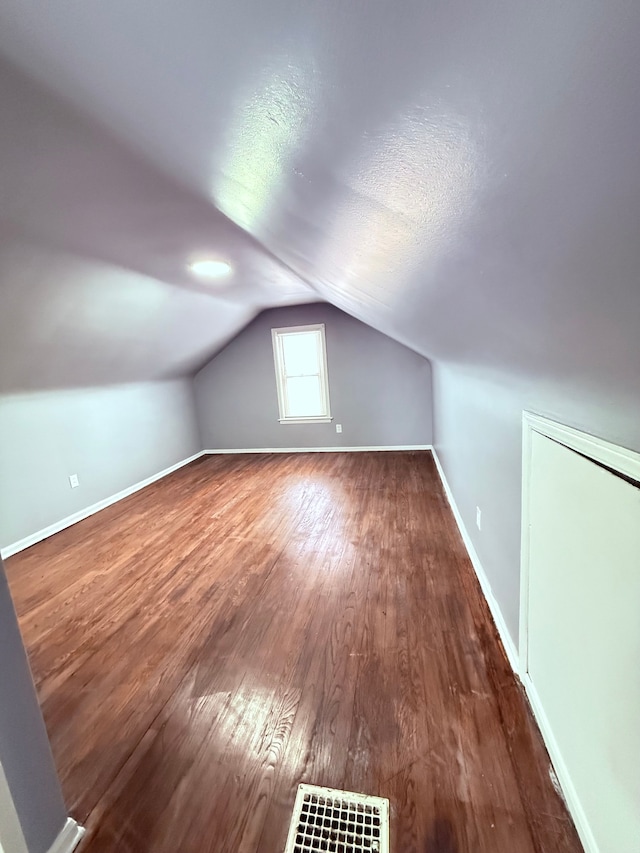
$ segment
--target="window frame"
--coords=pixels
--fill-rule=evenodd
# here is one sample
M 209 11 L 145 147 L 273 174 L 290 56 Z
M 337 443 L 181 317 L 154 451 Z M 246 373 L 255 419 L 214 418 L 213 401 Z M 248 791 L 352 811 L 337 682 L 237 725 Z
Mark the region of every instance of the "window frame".
M 279 413 L 278 421 L 282 424 L 329 423 L 334 419 L 331 417 L 325 324 L 310 324 L 306 325 L 275 328 L 271 328 Z M 284 354 L 282 346 L 282 339 L 288 334 L 297 334 L 305 332 L 320 332 L 320 371 L 319 375 L 321 395 L 324 414 L 305 417 L 297 416 L 287 416 L 287 392 L 286 388 L 287 376 L 285 370 Z

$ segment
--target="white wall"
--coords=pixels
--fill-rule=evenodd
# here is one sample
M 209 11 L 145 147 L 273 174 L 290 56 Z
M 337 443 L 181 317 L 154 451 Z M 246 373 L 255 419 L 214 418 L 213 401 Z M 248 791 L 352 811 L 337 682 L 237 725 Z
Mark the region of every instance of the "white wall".
M 181 380 L 0 396 L 0 547 L 6 547 L 200 451 L 200 443 L 195 417 L 192 382 Z M 68 475 L 78 473 L 80 487 L 70 489 Z
M 199 426 L 205 449 L 426 445 L 432 443 L 431 367 L 428 360 L 327 303 L 266 310 L 196 375 L 194 382 Z M 332 424 L 279 424 L 279 418 L 271 333 L 272 328 L 316 323 L 325 323 Z M 343 433 L 336 434 L 335 423 L 343 424 Z

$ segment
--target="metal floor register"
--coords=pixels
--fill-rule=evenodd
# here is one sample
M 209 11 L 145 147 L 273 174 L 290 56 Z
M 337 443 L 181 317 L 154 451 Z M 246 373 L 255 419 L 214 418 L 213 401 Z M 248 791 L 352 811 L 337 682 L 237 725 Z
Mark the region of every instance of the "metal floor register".
M 297 793 L 285 853 L 316 853 L 323 851 L 333 853 L 389 853 L 389 803 L 388 799 L 309 785 L 300 784 Z

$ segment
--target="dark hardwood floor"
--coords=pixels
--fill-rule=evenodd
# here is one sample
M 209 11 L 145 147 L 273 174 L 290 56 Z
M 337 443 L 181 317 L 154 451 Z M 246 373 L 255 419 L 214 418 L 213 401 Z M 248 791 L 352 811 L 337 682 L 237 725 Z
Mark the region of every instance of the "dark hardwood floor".
M 8 560 L 7 570 L 65 794 L 72 814 L 89 828 L 81 853 L 281 853 L 296 789 L 301 781 L 389 797 L 392 853 L 575 853 L 582 850 L 568 815 L 550 781 L 548 757 L 520 689 L 510 670 L 428 453 L 379 453 L 219 456 L 202 458 L 150 487 Z

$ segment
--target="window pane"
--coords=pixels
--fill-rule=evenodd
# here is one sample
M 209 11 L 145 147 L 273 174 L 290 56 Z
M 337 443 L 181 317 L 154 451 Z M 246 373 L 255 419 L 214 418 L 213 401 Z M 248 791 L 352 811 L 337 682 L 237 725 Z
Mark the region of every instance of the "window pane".
M 307 332 L 286 334 L 282 336 L 282 342 L 285 370 L 287 376 L 296 376 L 320 373 L 319 349 L 319 333 L 315 331 Z
M 287 401 L 287 417 L 307 417 L 324 415 L 319 377 L 313 375 L 312 377 L 290 378 L 286 379 Z

